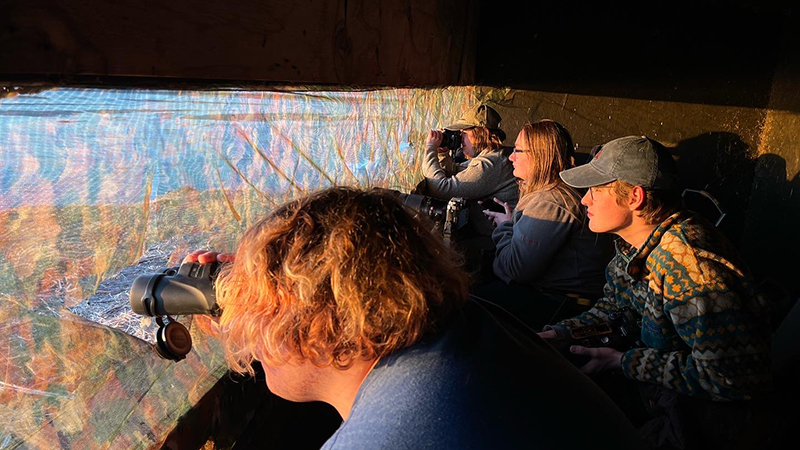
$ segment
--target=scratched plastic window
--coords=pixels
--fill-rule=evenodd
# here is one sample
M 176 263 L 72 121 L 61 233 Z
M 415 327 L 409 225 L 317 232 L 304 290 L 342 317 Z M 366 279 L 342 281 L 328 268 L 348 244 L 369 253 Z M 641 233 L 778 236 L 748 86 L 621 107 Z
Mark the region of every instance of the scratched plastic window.
M 107 448 L 149 448 L 159 444 L 178 419 L 226 372 L 219 344 L 188 324 L 195 344 L 187 359 L 176 364 L 156 357 L 147 342 L 153 323 L 130 312 L 128 290 L 135 275 L 176 264 L 190 250 L 204 248 L 230 250 L 246 226 L 276 205 L 307 191 L 332 185 L 379 186 L 409 191 L 421 177 L 419 151 L 428 128 L 461 114 L 476 97 L 473 88 L 421 90 L 325 91 L 314 89 L 287 91 L 208 91 L 59 89 L 0 97 L 0 336 L 0 449 Z

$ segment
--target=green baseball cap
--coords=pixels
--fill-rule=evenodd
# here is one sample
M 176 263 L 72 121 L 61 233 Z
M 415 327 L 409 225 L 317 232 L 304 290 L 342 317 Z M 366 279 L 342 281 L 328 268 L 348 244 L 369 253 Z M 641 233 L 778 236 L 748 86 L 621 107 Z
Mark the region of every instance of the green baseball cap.
M 631 184 L 653 189 L 673 189 L 676 185 L 677 173 L 675 161 L 664 146 L 658 142 L 643 136 L 629 136 L 613 140 L 601 146 L 594 154 L 592 160 L 588 163 L 559 173 L 562 180 L 572 187 L 587 188 L 621 180 Z
M 462 130 L 475 127 L 484 127 L 495 130 L 499 128 L 499 124 L 502 119 L 496 110 L 485 104 L 480 104 L 471 108 L 454 124 L 444 127 L 445 130 L 454 131 Z

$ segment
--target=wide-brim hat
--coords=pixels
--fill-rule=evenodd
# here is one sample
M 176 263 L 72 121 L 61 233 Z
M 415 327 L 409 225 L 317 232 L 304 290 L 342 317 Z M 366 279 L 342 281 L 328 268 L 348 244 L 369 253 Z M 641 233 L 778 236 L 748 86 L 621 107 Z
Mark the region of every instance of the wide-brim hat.
M 491 130 L 499 130 L 499 125 L 502 119 L 496 110 L 485 104 L 480 104 L 471 108 L 457 121 L 453 124 L 444 127 L 445 130 L 455 131 L 467 129 L 475 127 L 485 127 Z

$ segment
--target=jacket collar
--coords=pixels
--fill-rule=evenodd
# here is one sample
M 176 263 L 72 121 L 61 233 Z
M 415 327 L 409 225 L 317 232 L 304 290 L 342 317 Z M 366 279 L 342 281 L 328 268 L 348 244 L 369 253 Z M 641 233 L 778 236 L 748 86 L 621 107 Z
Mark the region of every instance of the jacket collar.
M 669 217 L 654 229 L 640 248 L 635 248 L 622 239 L 615 239 L 615 245 L 618 257 L 622 258 L 625 272 L 636 280 L 642 276 L 646 261 L 651 252 L 658 246 L 664 233 L 675 223 L 684 219 L 687 215 L 680 210 Z

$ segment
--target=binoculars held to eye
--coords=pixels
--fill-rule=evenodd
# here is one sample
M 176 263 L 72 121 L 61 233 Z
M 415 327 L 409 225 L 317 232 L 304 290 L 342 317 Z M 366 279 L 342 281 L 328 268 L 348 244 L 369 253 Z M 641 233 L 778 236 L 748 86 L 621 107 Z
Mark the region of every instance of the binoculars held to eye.
M 130 290 L 130 304 L 133 312 L 145 316 L 155 317 L 159 327 L 156 333 L 155 349 L 161 357 L 177 361 L 184 359 L 191 349 L 192 343 L 190 332 L 181 324 L 173 319 L 170 315 L 184 315 L 201 314 L 217 316 L 222 312 L 216 302 L 214 283 L 221 263 L 204 264 L 194 263 L 184 263 L 177 267 L 166 268 L 157 273 L 142 275 L 135 279 Z M 165 316 L 170 322 L 164 323 Z

